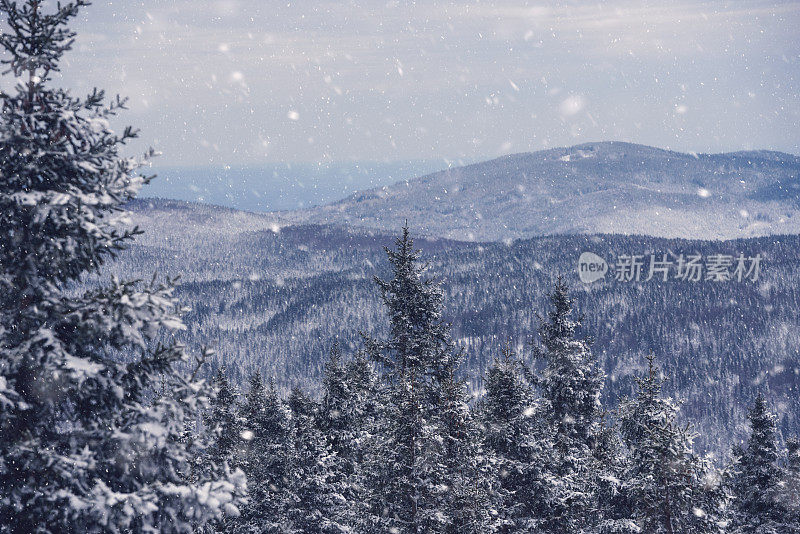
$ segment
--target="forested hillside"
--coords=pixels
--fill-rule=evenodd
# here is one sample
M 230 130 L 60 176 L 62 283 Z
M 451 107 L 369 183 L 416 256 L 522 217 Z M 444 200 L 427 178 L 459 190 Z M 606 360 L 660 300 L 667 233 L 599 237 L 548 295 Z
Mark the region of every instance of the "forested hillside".
M 476 394 L 482 389 L 481 374 L 509 338 L 524 359 L 528 358 L 548 287 L 561 274 L 573 290 L 578 308 L 585 314 L 584 333 L 595 338 L 594 350 L 607 374 L 607 393 L 611 403 L 632 390 L 634 372 L 642 369 L 644 354 L 656 353 L 668 378 L 664 388 L 686 400 L 682 413 L 703 428 L 701 443 L 723 449 L 743 431 L 744 408 L 760 388 L 782 406 L 780 429 L 796 432 L 800 358 L 797 352 L 798 236 L 784 236 L 722 242 L 690 241 L 602 235 L 544 237 L 504 244 L 418 239 L 432 274 L 443 282 L 445 319 L 452 322 L 454 339 L 465 350 L 464 369 Z M 134 204 L 134 219 L 142 224 L 147 233 L 111 268 L 121 274 L 148 277 L 150 272 L 181 272 L 180 297 L 193 310 L 185 317 L 189 328 L 186 338 L 192 347 L 210 343 L 235 380 L 241 384 L 249 373 L 258 369 L 284 389 L 297 384 L 316 392 L 329 347 L 336 341 L 346 354 L 361 349 L 360 331 L 381 332 L 384 314 L 371 277 L 384 274 L 388 268 L 382 248 L 393 242 L 393 235 L 331 226 L 281 226 L 266 217 L 184 203 L 149 202 Z M 716 254 L 764 256 L 758 281 L 677 281 L 617 282 L 609 272 L 604 282 L 581 284 L 576 273 L 578 258 L 586 250 L 608 259 L 625 254 Z M 224 228 L 228 217 L 270 227 L 211 235 L 210 228 Z M 150 220 L 162 221 L 157 227 L 147 226 Z
M 239 515 L 215 523 L 217 531 L 409 533 L 584 533 L 588 534 L 797 532 L 800 459 L 797 439 L 779 443 L 774 414 L 760 393 L 747 412 L 749 431 L 744 446 L 734 446 L 722 468 L 694 448 L 696 430 L 679 417 L 680 403 L 663 392 L 664 379 L 653 354 L 645 357 L 646 369 L 635 377 L 635 390 L 610 412 L 603 386 L 604 373 L 588 339 L 580 334 L 583 318 L 562 279 L 555 281 L 537 332 L 536 368 L 519 359 L 511 344 L 505 344 L 485 373 L 485 394 L 472 400 L 458 369 L 464 354 L 452 341 L 449 325 L 442 320 L 442 285 L 426 275 L 426 262 L 405 228 L 393 247 L 386 249 L 390 272 L 373 280 L 385 312 L 386 334 L 363 333 L 363 352 L 344 358 L 335 344 L 326 361 L 320 399 L 313 400 L 298 386 L 282 399 L 271 380 L 267 385 L 258 371 L 250 375 L 244 395 L 230 383 L 223 367 L 214 378 L 217 395 L 205 427 L 215 440 L 208 458 L 242 467 L 250 482 L 250 498 Z
M 392 231 L 407 221 L 424 235 L 474 241 L 514 239 L 552 234 L 589 233 L 641 234 L 675 238 L 725 239 L 800 232 L 800 157 L 766 150 L 717 154 L 688 154 L 628 143 L 600 142 L 528 153 L 515 154 L 448 170 L 353 194 L 349 198 L 324 206 L 280 214 L 296 222 L 344 224 Z

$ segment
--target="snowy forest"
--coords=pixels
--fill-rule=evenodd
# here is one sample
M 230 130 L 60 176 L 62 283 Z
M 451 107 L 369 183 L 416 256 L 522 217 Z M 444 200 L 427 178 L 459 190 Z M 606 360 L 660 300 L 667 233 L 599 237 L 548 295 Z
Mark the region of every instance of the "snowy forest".
M 511 342 L 496 346 L 477 397 L 470 392 L 462 363 L 466 351 L 454 341 L 444 307 L 444 292 L 405 226 L 384 256 L 389 276 L 374 278 L 372 289 L 380 297 L 386 322 L 379 330 L 362 332 L 357 350 L 344 353 L 332 338 L 323 376 L 314 393 L 296 387 L 285 397 L 272 377 L 252 372 L 244 389 L 230 382 L 224 365 L 208 380 L 212 349 L 189 350 L 180 340 L 186 310 L 175 296 L 177 279 L 155 275 L 146 281 L 121 279 L 103 270 L 142 232 L 130 224 L 125 208 L 153 177 L 141 173 L 156 152 L 137 158 L 123 156 L 124 147 L 139 134 L 131 127 L 116 135 L 109 125 L 127 104 L 98 90 L 79 98 L 54 83 L 75 36 L 69 25 L 88 3 L 82 0 L 55 5 L 37 0 L 0 0 L 5 25 L 0 41 L 14 89 L 0 93 L 0 409 L 0 533 L 135 532 L 332 533 L 750 533 L 800 533 L 800 441 L 776 428 L 778 413 L 761 394 L 748 409 L 749 434 L 721 460 L 695 450 L 696 431 L 662 387 L 669 378 L 660 371 L 660 353 L 648 356 L 629 396 L 611 404 L 603 395 L 605 372 L 592 349 L 592 334 L 565 281 L 558 277 L 539 313 L 535 340 L 520 355 Z
M 607 409 L 614 410 L 619 400 L 635 393 L 635 377 L 647 371 L 646 355 L 653 353 L 668 380 L 664 392 L 683 401 L 680 414 L 698 428 L 697 450 L 724 458 L 732 445 L 746 439 L 746 411 L 761 392 L 776 409 L 779 432 L 786 437 L 800 433 L 800 384 L 794 371 L 800 364 L 795 348 L 800 341 L 797 330 L 792 327 L 800 297 L 800 240 L 792 235 L 722 242 L 615 235 L 578 235 L 537 237 L 512 243 L 469 243 L 424 237 L 412 226 L 415 243 L 429 266 L 428 275 L 442 281 L 444 320 L 450 324 L 450 334 L 463 353 L 461 369 L 470 395 L 482 395 L 485 372 L 508 341 L 525 362 L 536 365 L 528 346 L 536 340 L 536 332 L 558 274 L 564 275 L 576 307 L 584 314 L 583 331 L 593 338 L 592 349 L 605 373 L 604 394 Z M 128 205 L 135 222 L 147 230 L 105 270 L 122 278 L 150 278 L 153 272 L 181 274 L 175 296 L 191 310 L 182 317 L 188 328 L 176 337 L 194 352 L 209 344 L 217 350 L 201 373 L 209 379 L 224 365 L 230 383 L 245 390 L 250 375 L 257 371 L 275 381 L 276 389 L 286 395 L 296 386 L 318 399 L 327 356 L 334 341 L 347 356 L 362 349 L 361 331 L 380 337 L 389 334 L 384 307 L 372 278 L 392 276 L 383 248 L 392 244 L 398 234 L 325 226 L 287 226 L 276 232 L 269 228 L 271 219 L 194 204 L 142 199 Z M 674 252 L 713 254 L 761 253 L 769 258 L 758 283 L 672 281 L 637 284 L 610 282 L 601 287 L 583 285 L 570 269 L 583 249 L 608 257 L 615 251 Z M 233 220 L 248 230 L 221 232 Z M 185 236 L 182 229 L 190 226 L 193 236 Z

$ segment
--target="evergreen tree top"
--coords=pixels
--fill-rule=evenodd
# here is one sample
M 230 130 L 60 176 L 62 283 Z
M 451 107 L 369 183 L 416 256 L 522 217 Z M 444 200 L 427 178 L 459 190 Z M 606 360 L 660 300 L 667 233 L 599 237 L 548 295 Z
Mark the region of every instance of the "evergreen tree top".
M 624 437 L 630 443 L 638 441 L 646 438 L 651 429 L 661 426 L 673 426 L 678 409 L 672 398 L 662 397 L 662 387 L 664 380 L 661 376 L 653 354 L 648 354 L 646 358 L 648 363 L 648 368 L 645 377 L 635 377 L 637 387 L 634 399 L 625 400 L 621 405 L 622 419 L 621 429 Z
M 742 462 L 755 468 L 764 469 L 764 476 L 777 477 L 777 471 L 774 467 L 778 459 L 778 451 L 776 439 L 776 416 L 770 412 L 764 395 L 760 392 L 748 414 L 751 430 L 751 434 Z M 759 482 L 766 483 L 765 479 Z
M 7 30 L 0 35 L 0 44 L 7 53 L 3 62 L 18 79 L 14 91 L 0 93 L 4 116 L 0 128 L 0 162 L 3 178 L 0 186 L 0 245 L 5 251 L 0 266 L 13 277 L 12 298 L 33 306 L 43 300 L 48 285 L 69 282 L 97 269 L 139 231 L 126 228 L 109 215 L 135 196 L 141 186 L 153 178 L 134 174 L 155 152 L 151 150 L 142 158 L 120 158 L 120 147 L 138 134 L 130 126 L 119 135 L 110 130 L 109 119 L 126 106 L 120 97 L 106 105 L 104 92 L 96 90 L 84 98 L 74 98 L 65 89 L 49 87 L 52 72 L 57 71 L 61 56 L 71 48 L 75 34 L 65 25 L 89 2 L 77 1 L 53 6 L 37 0 L 22 2 L 0 0 L 0 11 L 5 19 Z
M 785 474 L 778 462 L 778 451 L 776 439 L 775 417 L 769 410 L 764 396 L 759 394 L 748 414 L 751 428 L 750 437 L 745 448 L 735 447 L 734 452 L 735 461 L 731 469 L 733 473 L 731 487 L 734 499 L 733 523 L 737 532 L 789 532 L 788 525 L 792 521 L 791 515 L 784 506 Z M 755 530 L 756 526 L 764 530 Z
M 600 399 L 604 375 L 590 348 L 591 340 L 577 337 L 576 332 L 581 323 L 582 317 L 573 318 L 573 303 L 564 280 L 559 277 L 549 298 L 551 305 L 547 321 L 543 321 L 539 330 L 541 344 L 545 350 L 537 349 L 537 357 L 544 360 L 546 364 L 537 382 L 548 405 L 547 416 L 556 433 L 555 442 L 563 454 L 580 449 L 591 449 L 598 427 L 598 420 L 601 406 Z
M 395 299 L 412 290 L 417 286 L 421 288 L 429 288 L 425 295 L 437 302 L 441 300 L 441 293 L 432 279 L 422 280 L 421 276 L 428 266 L 419 262 L 421 252 L 414 247 L 408 226 L 402 227 L 402 236 L 396 239 L 395 243 L 396 249 L 384 247 L 386 253 L 393 270 L 393 278 L 387 282 L 375 276 L 375 281 L 381 290 L 384 301 L 388 306 L 393 306 Z
M 263 395 L 264 383 L 260 371 L 256 371 L 252 373 L 249 379 L 249 384 L 248 395 Z
M 787 439 L 786 443 L 788 463 L 789 468 L 794 471 L 800 473 L 800 442 L 796 439 Z
M 770 411 L 763 393 L 759 393 L 753 405 L 748 414 L 748 418 L 753 432 L 757 432 L 765 436 L 775 434 L 776 417 Z
M 547 295 L 552 309 L 548 313 L 548 322 L 543 321 L 540 328 L 540 336 L 542 341 L 549 350 L 555 349 L 557 343 L 573 339 L 577 330 L 580 326 L 583 319 L 582 316 L 573 317 L 574 302 L 570 296 L 568 286 L 560 275 L 556 281 L 553 291 Z
M 430 373 L 440 373 L 457 361 L 459 356 L 453 349 L 448 326 L 441 320 L 443 293 L 438 282 L 431 278 L 423 279 L 422 275 L 428 266 L 419 263 L 419 251 L 414 249 L 407 225 L 397 240 L 395 250 L 385 248 L 392 268 L 392 278 L 386 281 L 375 276 L 375 281 L 378 286 L 389 317 L 390 329 L 389 339 L 381 342 L 365 337 L 367 352 L 376 362 L 393 371 L 395 379 L 414 376 L 417 380 Z
M 648 369 L 645 377 L 636 377 L 636 381 L 638 388 L 637 396 L 648 404 L 652 404 L 656 399 L 660 398 L 662 387 L 664 380 L 660 376 L 659 368 L 655 364 L 655 357 L 653 353 L 649 353 L 646 357 L 648 364 Z
M 227 369 L 223 366 L 218 369 L 214 377 L 213 381 L 215 388 L 217 391 L 217 397 L 220 398 L 230 399 L 232 403 L 235 399 L 236 393 L 227 376 Z
M 20 4 L 11 0 L 0 0 L 0 9 L 6 16 L 6 21 L 11 31 L 0 35 L 0 45 L 10 53 L 10 57 L 2 60 L 2 64 L 8 65 L 8 71 L 20 78 L 24 73 L 29 75 L 28 83 L 38 87 L 49 80 L 51 73 L 59 71 L 58 63 L 64 53 L 71 49 L 76 33 L 66 26 L 69 21 L 76 16 L 81 8 L 90 5 L 89 1 L 81 0 L 58 5 L 54 13 L 43 13 L 40 0 L 29 0 Z
M 529 408 L 532 401 L 532 388 L 530 383 L 525 380 L 524 365 L 517 357 L 509 341 L 501 349 L 501 355 L 495 358 L 493 363 L 487 371 L 486 386 L 487 393 L 483 400 L 490 421 L 495 418 L 502 420 L 507 420 L 524 414 L 525 410 Z
M 323 380 L 323 384 L 326 392 L 326 402 L 331 398 L 343 399 L 346 395 L 346 389 L 345 379 L 346 371 L 342 362 L 341 352 L 339 348 L 338 344 L 334 344 L 329 353 L 329 359 L 325 364 Z
M 291 392 L 288 401 L 288 405 L 292 412 L 295 416 L 312 417 L 315 412 L 315 402 L 299 387 L 295 386 Z

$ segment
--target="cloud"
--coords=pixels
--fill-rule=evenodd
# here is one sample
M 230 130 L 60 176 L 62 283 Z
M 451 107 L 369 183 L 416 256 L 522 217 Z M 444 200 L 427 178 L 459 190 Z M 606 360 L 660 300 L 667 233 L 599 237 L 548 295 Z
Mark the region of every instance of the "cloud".
M 560 109 L 561 114 L 567 117 L 573 116 L 580 112 L 585 106 L 585 101 L 583 97 L 579 95 L 571 95 L 565 99 L 561 102 Z
M 285 160 L 356 159 L 476 156 L 476 150 L 489 156 L 510 142 L 517 150 L 571 142 L 584 137 L 607 138 L 616 137 L 699 150 L 756 145 L 798 150 L 797 116 L 778 109 L 797 109 L 795 96 L 800 88 L 796 32 L 800 19 L 800 5 L 795 2 L 748 3 L 696 2 L 644 4 L 640 2 L 544 2 L 526 5 L 518 0 L 438 2 L 332 1 L 305 2 L 173 1 L 145 0 L 137 3 L 99 2 L 87 9 L 81 21 L 76 49 L 64 71 L 64 81 L 82 92 L 94 85 L 131 96 L 132 119 L 140 122 L 144 133 L 157 140 L 170 163 L 208 158 L 247 163 L 265 157 L 264 142 L 269 143 L 269 158 Z M 736 118 L 725 113 L 741 91 L 754 94 Z M 218 147 L 210 156 L 197 139 Z M 741 120 L 758 127 L 730 128 Z M 303 120 L 286 120 L 290 109 Z

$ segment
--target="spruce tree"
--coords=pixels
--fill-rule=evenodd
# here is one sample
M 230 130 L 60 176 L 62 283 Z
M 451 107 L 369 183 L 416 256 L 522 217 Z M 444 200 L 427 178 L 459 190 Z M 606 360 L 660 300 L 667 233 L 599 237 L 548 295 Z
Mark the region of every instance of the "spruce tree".
M 442 375 L 442 395 L 438 417 L 442 441 L 445 483 L 448 488 L 442 501 L 442 511 L 449 520 L 444 532 L 452 534 L 480 534 L 494 532 L 501 522 L 497 509 L 499 496 L 494 485 L 494 475 L 489 461 L 482 449 L 481 433 L 469 407 L 465 381 L 457 376 L 455 365 L 451 365 Z
M 783 486 L 783 501 L 792 526 L 796 531 L 800 532 L 800 442 L 796 439 L 790 439 L 786 441 L 787 451 L 787 460 L 785 472 L 785 480 Z
M 360 525 L 368 512 L 365 508 L 366 492 L 364 473 L 364 461 L 375 425 L 377 379 L 373 367 L 363 354 L 358 354 L 347 362 L 343 361 L 337 346 L 332 349 L 326 366 L 323 381 L 323 395 L 319 410 L 319 425 L 334 456 L 333 477 L 335 483 L 339 485 L 346 502 L 346 509 L 342 510 L 343 520 L 348 525 Z
M 590 349 L 591 340 L 581 338 L 577 335 L 582 323 L 582 316 L 574 316 L 574 302 L 570 297 L 565 282 L 559 277 L 549 298 L 551 309 L 539 329 L 539 337 L 544 350 L 537 350 L 537 356 L 545 361 L 545 366 L 538 384 L 547 403 L 546 416 L 555 432 L 556 446 L 565 456 L 579 450 L 592 450 L 598 429 L 601 410 L 600 397 L 604 375 Z
M 248 502 L 241 507 L 241 516 L 227 522 L 227 531 L 239 533 L 286 533 L 289 526 L 288 510 L 294 498 L 291 492 L 291 484 L 294 453 L 293 432 L 290 413 L 278 395 L 272 382 L 265 388 L 258 375 L 250 380 L 250 387 L 243 410 L 243 435 L 246 443 L 243 461 L 243 468 L 248 478 Z
M 687 532 L 706 533 L 720 532 L 720 493 L 714 482 L 710 467 L 692 451 L 692 435 L 688 427 L 679 425 L 676 420 L 678 407 L 672 399 L 662 396 L 662 381 L 651 354 L 648 358 L 648 372 L 645 378 L 637 378 L 637 397 L 624 401 L 621 407 L 621 429 L 623 440 L 630 453 L 629 467 L 624 479 L 624 490 L 627 494 L 634 520 L 644 532 L 672 534 Z
M 330 447 L 341 463 L 343 474 L 348 476 L 354 473 L 360 454 L 360 437 L 370 422 L 370 403 L 374 402 L 375 384 L 376 378 L 367 361 L 362 356 L 348 362 L 343 361 L 338 346 L 334 346 L 329 355 L 329 359 L 325 366 L 323 381 L 323 395 L 319 409 L 319 426 L 325 435 Z
M 401 533 L 444 532 L 454 523 L 447 511 L 452 498 L 445 448 L 449 438 L 441 417 L 446 403 L 446 385 L 452 370 L 458 366 L 460 354 L 455 350 L 449 334 L 449 327 L 442 320 L 442 290 L 437 282 L 423 277 L 426 266 L 419 264 L 419 251 L 415 250 L 407 226 L 396 243 L 396 250 L 385 249 L 394 272 L 392 278 L 386 281 L 376 278 L 389 320 L 389 337 L 385 340 L 376 340 L 365 336 L 366 351 L 383 369 L 382 390 L 379 394 L 381 405 L 367 471 L 371 508 L 377 529 Z
M 540 324 L 539 337 L 542 348 L 536 351 L 537 357 L 545 362 L 537 385 L 544 401 L 543 414 L 548 424 L 556 454 L 551 475 L 555 483 L 554 491 L 560 494 L 550 512 L 547 529 L 556 532 L 568 532 L 588 529 L 600 518 L 594 512 L 598 507 L 594 490 L 598 473 L 593 454 L 599 428 L 601 410 L 600 395 L 605 377 L 590 348 L 591 340 L 578 337 L 583 317 L 574 315 L 574 303 L 563 280 L 559 277 L 549 298 L 551 307 L 546 320 Z
M 293 531 L 300 533 L 312 532 L 322 534 L 334 534 L 347 532 L 348 528 L 344 524 L 346 505 L 342 490 L 344 482 L 336 478 L 334 470 L 337 465 L 335 455 L 331 453 L 323 435 L 316 426 L 317 410 L 316 404 L 298 388 L 294 388 L 288 400 L 292 415 L 293 435 L 293 456 L 291 476 L 289 485 L 292 498 L 287 511 L 287 516 Z
M 796 439 L 787 439 L 786 443 L 787 453 L 787 470 L 795 474 L 800 472 L 800 441 Z
M 630 465 L 617 426 L 607 412 L 603 412 L 601 418 L 593 453 L 594 471 L 591 481 L 595 508 L 589 512 L 594 514 L 596 518 L 590 531 L 599 534 L 636 534 L 642 532 L 633 519 L 634 515 L 633 505 L 623 482 Z
M 264 399 L 266 394 L 265 387 L 261 373 L 256 371 L 250 375 L 248 382 L 248 387 L 242 403 L 240 407 L 240 415 L 243 422 L 252 420 L 263 410 L 264 404 Z
M 207 456 L 210 465 L 219 467 L 226 465 L 231 466 L 238 465 L 242 438 L 242 422 L 240 418 L 236 392 L 227 378 L 225 367 L 220 367 L 212 382 L 215 394 L 211 402 L 211 408 L 205 422 L 206 430 L 209 435 L 210 444 Z
M 542 529 L 553 505 L 553 485 L 548 473 L 553 453 L 552 443 L 540 417 L 540 407 L 522 362 L 517 359 L 511 348 L 508 344 L 488 369 L 485 381 L 486 395 L 481 399 L 480 414 L 483 427 L 485 451 L 490 460 L 497 481 L 495 491 L 498 502 L 500 533 L 537 532 Z
M 349 441 L 345 434 L 352 427 L 352 423 L 349 419 L 350 414 L 348 409 L 351 396 L 346 379 L 346 371 L 339 347 L 336 343 L 330 351 L 328 360 L 325 365 L 322 384 L 323 388 L 323 395 L 320 410 L 320 417 L 319 426 L 324 432 L 332 448 L 338 453 L 343 451 L 345 442 Z
M 778 463 L 779 455 L 776 437 L 775 416 L 769 411 L 765 398 L 760 393 L 749 413 L 751 432 L 746 448 L 739 451 L 733 470 L 732 491 L 734 498 L 734 513 L 732 519 L 733 531 L 737 533 L 759 533 L 768 534 L 782 532 L 790 532 L 790 525 L 786 522 L 790 518 L 788 510 L 783 506 L 782 497 L 784 474 Z
M 265 385 L 261 373 L 257 371 L 250 375 L 248 382 L 248 388 L 243 402 L 240 407 L 240 422 L 242 428 L 241 437 L 245 443 L 252 441 L 254 434 L 252 430 L 255 421 L 257 421 L 265 409 L 266 395 Z M 245 457 L 242 461 L 246 461 Z M 246 452 L 247 447 L 244 447 Z
M 171 284 L 112 281 L 79 294 L 76 284 L 99 272 L 99 268 L 139 232 L 124 227 L 120 218 L 123 207 L 149 179 L 136 173 L 147 160 L 121 157 L 120 148 L 137 134 L 131 127 L 118 136 L 109 129 L 109 119 L 125 106 L 119 98 L 107 104 L 103 91 L 96 90 L 82 99 L 52 85 L 64 54 L 71 48 L 75 35 L 67 25 L 89 3 L 81 0 L 55 5 L 37 0 L 0 0 L 4 27 L 0 43 L 5 52 L 3 63 L 18 82 L 12 90 L 1 93 L 0 140 L 0 431 L 0 530 L 13 532 L 186 531 L 226 512 L 234 514 L 244 482 L 240 475 L 216 474 L 189 481 L 190 461 L 205 447 L 201 440 L 181 440 L 186 422 L 206 407 L 208 392 L 203 383 L 179 373 L 176 364 L 189 363 L 183 347 L 177 343 L 156 344 L 183 328 Z M 157 396 L 155 388 L 162 380 L 170 394 Z

